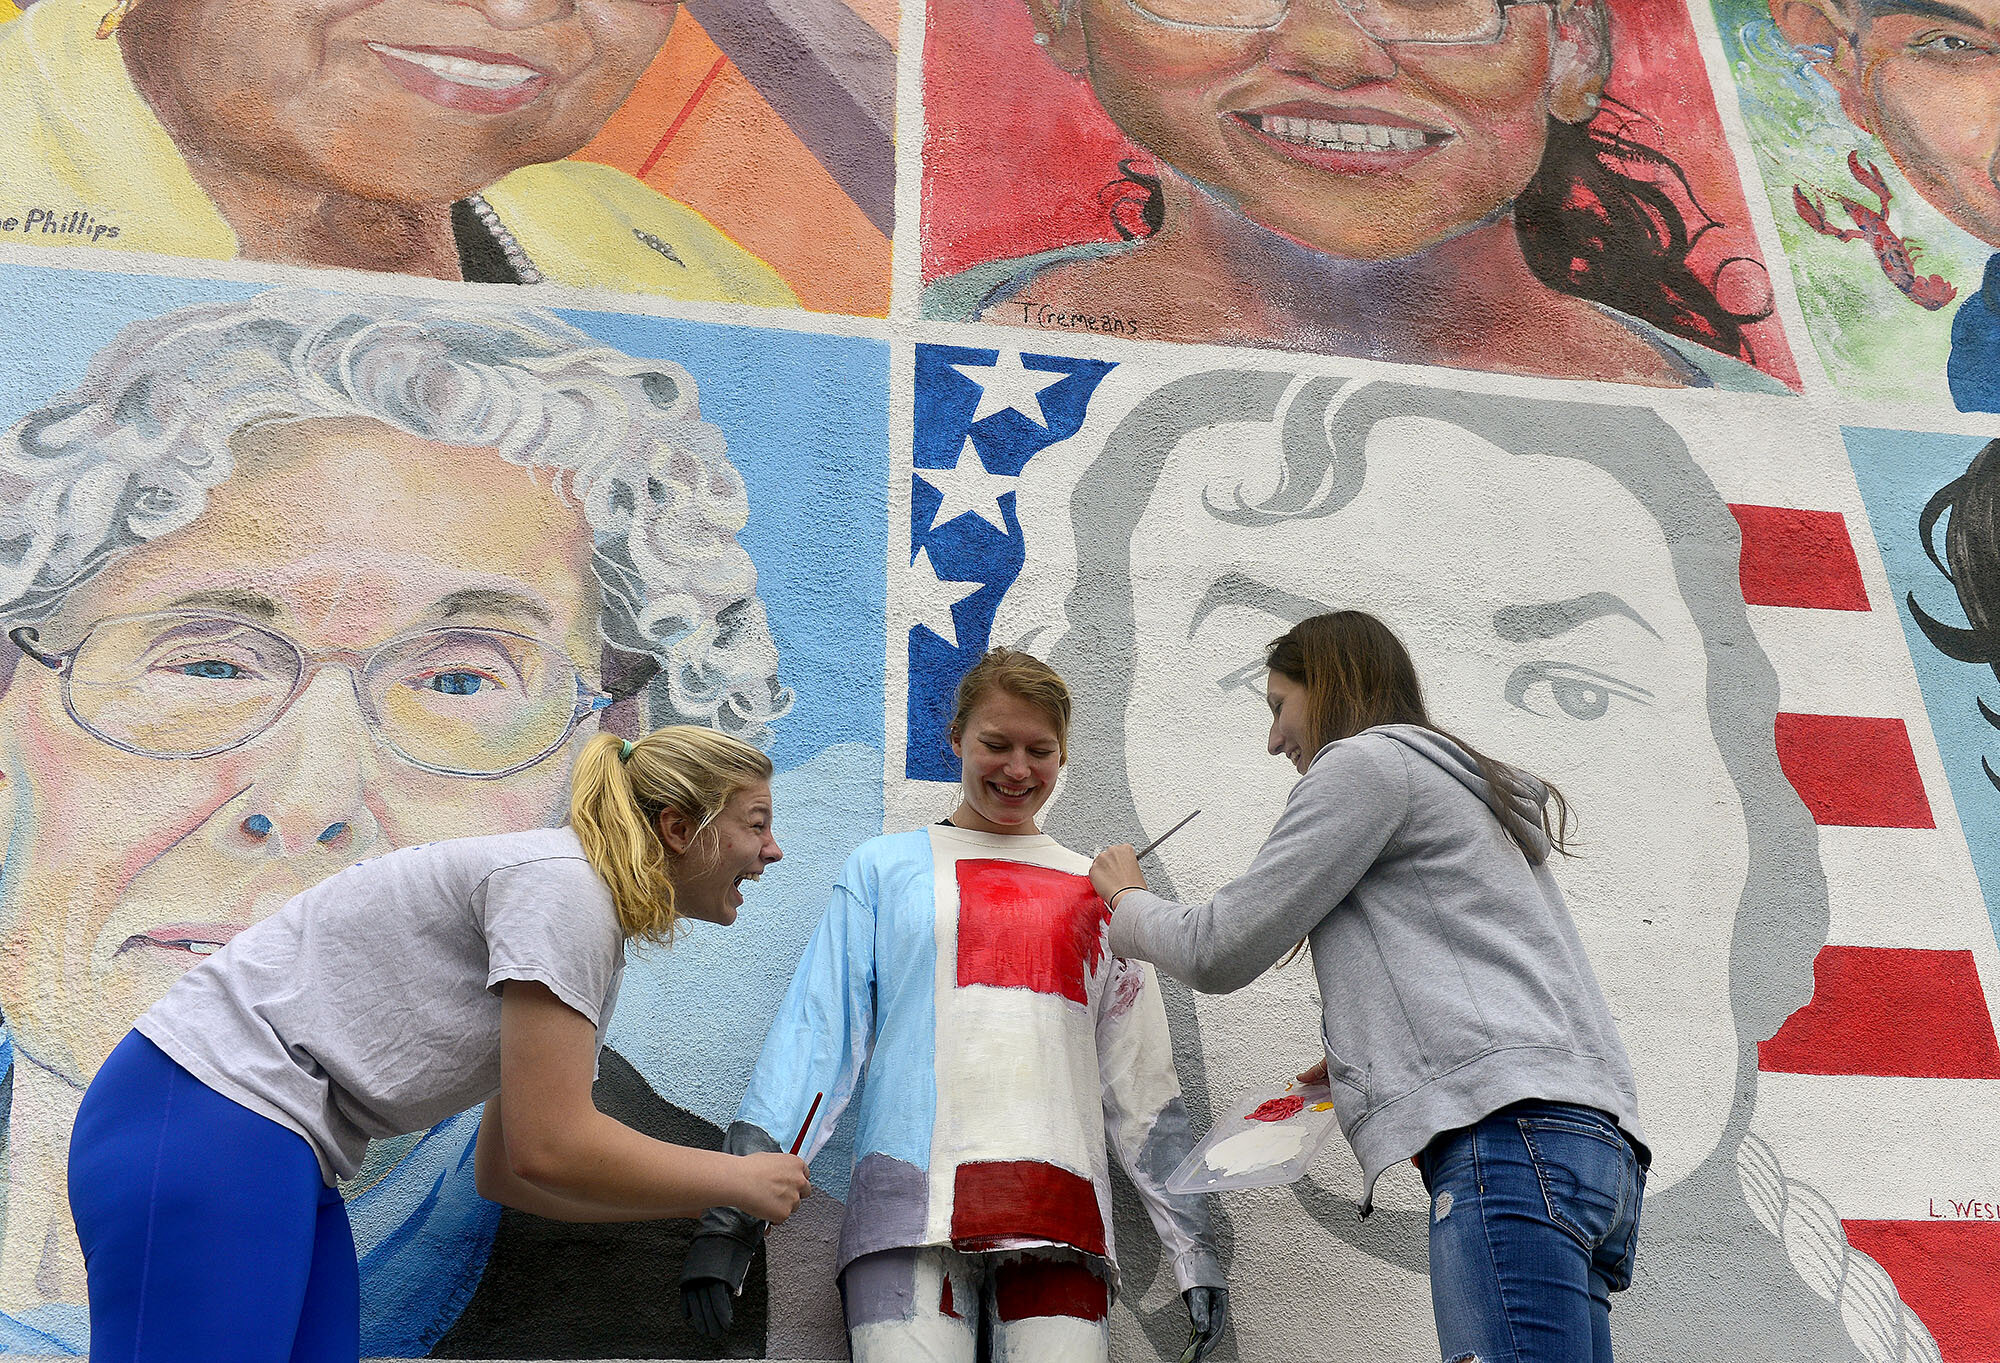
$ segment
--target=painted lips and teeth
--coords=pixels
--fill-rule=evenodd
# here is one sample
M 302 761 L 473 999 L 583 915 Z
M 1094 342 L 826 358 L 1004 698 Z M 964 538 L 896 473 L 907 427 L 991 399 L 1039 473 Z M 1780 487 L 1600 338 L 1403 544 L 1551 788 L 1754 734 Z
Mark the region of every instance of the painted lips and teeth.
M 500 92 L 515 90 L 544 77 L 544 72 L 518 64 L 480 61 L 433 51 L 405 48 L 372 42 L 366 45 L 378 55 L 420 67 L 443 81 L 477 90 Z
M 1418 151 L 1446 140 L 1449 134 L 1428 132 L 1419 128 L 1270 114 L 1240 113 L 1236 116 L 1255 129 L 1274 139 L 1315 149 L 1355 153 L 1393 153 Z

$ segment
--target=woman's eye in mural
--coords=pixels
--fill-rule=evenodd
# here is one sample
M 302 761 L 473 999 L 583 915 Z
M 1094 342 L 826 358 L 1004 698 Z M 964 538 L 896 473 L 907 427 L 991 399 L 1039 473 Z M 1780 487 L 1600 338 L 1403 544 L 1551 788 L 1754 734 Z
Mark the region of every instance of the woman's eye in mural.
M 239 664 L 218 658 L 210 658 L 169 664 L 169 670 L 188 677 L 209 680 L 234 680 L 249 677 L 248 670 Z
M 1573 720 L 1595 721 L 1608 713 L 1615 698 L 1649 705 L 1654 693 L 1609 675 L 1555 660 L 1539 659 L 1519 664 L 1509 675 L 1504 692 L 1509 703 L 1527 712 L 1553 718 L 1553 713 L 1534 704 L 1530 697 L 1545 690 L 1548 700 Z
M 482 672 L 465 670 L 435 672 L 406 679 L 405 685 L 450 696 L 467 696 L 503 688 L 505 684 L 501 679 Z
M 1979 41 L 1960 33 L 1938 32 L 1921 36 L 1909 43 L 1907 50 L 1924 57 L 1957 61 L 1990 59 L 2000 55 L 2000 48 L 1989 41 Z

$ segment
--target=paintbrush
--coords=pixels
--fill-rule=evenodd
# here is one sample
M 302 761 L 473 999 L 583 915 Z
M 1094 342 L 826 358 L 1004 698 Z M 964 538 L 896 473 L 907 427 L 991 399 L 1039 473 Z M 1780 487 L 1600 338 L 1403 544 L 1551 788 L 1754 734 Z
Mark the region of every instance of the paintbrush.
M 1135 854 L 1135 859 L 1141 859 L 1148 855 L 1181 828 L 1197 816 L 1201 811 L 1197 808 Z
M 789 1153 L 796 1156 L 801 1148 L 824 1095 L 820 1093 L 816 1093 L 807 1115 L 796 1136 Z

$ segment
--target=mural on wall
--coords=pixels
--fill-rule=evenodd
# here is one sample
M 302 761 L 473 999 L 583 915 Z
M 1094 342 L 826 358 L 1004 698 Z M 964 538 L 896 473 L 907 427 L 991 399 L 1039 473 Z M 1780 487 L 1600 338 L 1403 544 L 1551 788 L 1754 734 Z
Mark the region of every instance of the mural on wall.
M 1843 433 L 1895 594 L 1895 608 L 1902 623 L 1970 851 L 1996 930 L 2000 934 L 2000 690 L 1995 687 L 2000 650 L 1995 609 L 2000 603 L 2000 543 L 1995 543 L 1994 495 L 2000 479 L 2000 442 L 1941 434 L 1850 428 Z
M 357 859 L 423 840 L 549 825 L 566 817 L 570 747 L 602 725 L 627 734 L 665 721 L 716 724 L 769 750 L 790 855 L 734 932 L 690 930 L 673 948 L 635 957 L 601 1072 L 599 1104 L 663 1138 L 716 1145 L 840 857 L 880 822 L 881 639 L 886 355 L 880 344 L 588 314 L 67 274 L 65 323 L 28 328 L 20 290 L 0 303 L 11 343 L 0 363 L 12 431 L 0 451 L 7 657 L 0 661 L 0 943 L 9 1180 L 0 1255 L 0 1346 L 29 1354 L 85 1351 L 84 1274 L 64 1198 L 63 1153 L 81 1089 L 132 1020 L 182 972 L 297 891 Z M 471 1183 L 472 1112 L 418 1136 L 378 1144 L 347 1188 L 362 1268 L 365 1352 L 372 1356 L 715 1356 L 666 1299 L 634 1304 L 628 1286 L 680 1257 L 692 1223 L 562 1227 L 480 1200 Z M 819 1357 L 839 1318 L 803 1261 L 752 1283 L 732 1353 Z M 778 1254 L 816 1254 L 811 1217 Z M 843 1182 L 825 1177 L 820 1218 L 837 1218 Z M 805 517 L 826 517 L 824 534 L 792 534 Z
M 278 11 L 262 0 L 37 0 L 0 30 L 0 242 L 108 248 L 219 259 L 243 258 L 504 283 L 552 283 L 714 301 L 885 313 L 893 210 L 894 0 L 697 0 L 584 0 L 580 3 L 439 5 L 423 0 L 356 5 L 294 0 Z
M 1153 339 L 1232 341 L 1448 366 L 1681 386 L 1766 390 L 1797 381 L 1694 38 L 1681 6 L 1609 0 L 1476 0 L 1452 5 L 1285 0 L 931 0 L 926 45 L 925 315 Z
M 2000 301 L 1984 285 L 1987 263 L 2000 243 L 2000 193 L 1992 169 L 2000 147 L 2000 4 L 1981 0 L 1713 0 L 1714 11 L 1781 240 L 1792 264 L 1808 329 L 1831 378 L 1851 395 L 1953 403 L 1961 410 L 2000 411 Z
M 1403 627 L 1443 721 L 1555 781 L 1580 810 L 1583 855 L 1558 868 L 1633 1058 L 1657 1145 L 1638 1280 L 1613 1311 L 1620 1347 L 1638 1357 L 1937 1358 L 1928 1328 L 1815 1189 L 1792 1174 L 1756 1128 L 1761 1070 L 1797 1067 L 1761 1050 L 1812 997 L 1829 917 L 1819 829 L 1773 739 L 1793 730 L 1738 582 L 1748 509 L 1724 503 L 1701 462 L 1731 460 L 1714 430 L 1699 460 L 1679 428 L 1652 411 L 1261 371 L 1203 371 L 922 345 L 918 348 L 911 566 L 896 627 L 907 627 L 906 793 L 890 800 L 912 812 L 938 797 L 934 717 L 952 672 L 931 662 L 943 643 L 973 655 L 990 640 L 1044 648 L 1080 696 L 1071 767 L 1049 826 L 1078 847 L 1154 836 L 1198 806 L 1200 832 L 1161 849 L 1176 890 L 1198 897 L 1232 874 L 1275 819 L 1291 774 L 1263 752 L 1262 646 L 1302 616 L 1337 607 L 1364 607 Z M 1357 1221 L 1358 1170 L 1334 1153 L 1287 1195 L 1227 1199 L 1241 1356 L 1278 1356 L 1299 1313 L 1368 1333 L 1374 1357 L 1423 1358 L 1429 1335 L 1420 1185 L 1386 1179 L 1374 1218 Z M 1195 998 L 1168 981 L 1184 1083 L 1197 1125 L 1247 1082 L 1282 1078 L 1316 1054 L 1310 977 L 1278 971 L 1235 996 Z M 1170 1346 L 1168 1302 L 1156 1281 L 1126 1325 Z M 1480 573 L 1448 569 L 1463 544 L 1483 545 Z

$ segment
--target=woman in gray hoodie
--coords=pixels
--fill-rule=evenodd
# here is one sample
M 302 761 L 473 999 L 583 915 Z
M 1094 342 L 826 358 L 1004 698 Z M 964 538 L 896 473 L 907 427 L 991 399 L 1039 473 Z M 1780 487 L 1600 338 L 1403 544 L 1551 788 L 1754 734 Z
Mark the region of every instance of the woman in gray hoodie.
M 1552 786 L 1480 754 L 1432 725 L 1409 654 L 1386 624 L 1360 611 L 1341 611 L 1305 620 L 1272 644 L 1267 657 L 1271 750 L 1302 772 L 1277 825 L 1246 871 L 1202 904 L 1178 905 L 1149 892 L 1130 846 L 1110 847 L 1092 865 L 1092 883 L 1114 910 L 1110 940 L 1117 955 L 1150 961 L 1203 992 L 1230 992 L 1249 983 L 1302 941 L 1310 946 L 1324 1008 L 1325 1078 L 1364 1175 L 1363 1214 L 1381 1170 L 1414 1156 L 1428 1190 L 1433 1302 L 1443 1357 L 1453 1363 L 1611 1363 L 1608 1294 L 1629 1285 L 1648 1153 L 1630 1064 L 1547 859 L 1562 848 L 1567 806 Z

